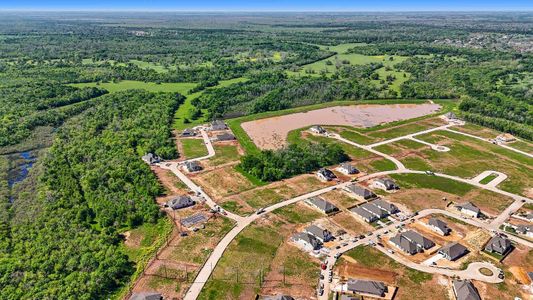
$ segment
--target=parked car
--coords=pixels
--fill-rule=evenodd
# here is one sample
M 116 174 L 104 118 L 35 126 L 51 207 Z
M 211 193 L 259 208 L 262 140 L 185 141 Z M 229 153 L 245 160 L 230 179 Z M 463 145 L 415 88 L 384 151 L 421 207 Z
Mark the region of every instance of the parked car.
M 389 249 L 386 251 L 392 254 L 394 254 L 394 250 L 390 249 Z
M 257 210 L 256 213 L 258 215 L 264 212 L 265 212 L 265 208 L 261 208 Z

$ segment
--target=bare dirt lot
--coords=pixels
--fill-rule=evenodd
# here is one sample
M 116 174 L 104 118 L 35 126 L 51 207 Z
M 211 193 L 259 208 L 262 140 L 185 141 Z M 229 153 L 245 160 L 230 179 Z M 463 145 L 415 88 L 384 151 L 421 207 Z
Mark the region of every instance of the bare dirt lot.
M 360 127 L 370 127 L 385 123 L 415 118 L 434 113 L 440 109 L 440 105 L 427 103 L 429 104 L 405 104 L 383 105 L 368 105 L 338 106 L 314 110 L 307 112 L 298 113 L 262 119 L 246 122 L 241 124 L 242 127 L 258 147 L 262 149 L 278 149 L 284 146 L 286 143 L 287 134 L 293 130 L 313 125 L 342 125 Z

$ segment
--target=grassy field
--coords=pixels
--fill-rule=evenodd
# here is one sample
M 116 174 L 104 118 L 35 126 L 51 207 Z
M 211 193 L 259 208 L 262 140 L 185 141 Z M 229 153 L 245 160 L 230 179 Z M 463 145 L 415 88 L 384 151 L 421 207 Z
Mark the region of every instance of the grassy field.
M 492 174 L 490 175 L 489 175 L 484 178 L 479 182 L 482 184 L 486 184 L 490 182 L 499 176 L 496 174 Z
M 186 128 L 197 126 L 207 122 L 207 117 L 204 112 L 203 116 L 195 120 L 193 120 L 189 117 L 190 111 L 194 108 L 192 104 L 192 100 L 196 99 L 202 95 L 203 91 L 202 91 L 186 95 L 185 102 L 181 105 L 175 113 L 173 127 L 178 130 L 182 130 Z M 246 81 L 248 79 L 240 77 L 242 78 L 237 78 L 228 80 L 220 81 L 218 85 L 214 87 L 208 88 L 210 89 L 226 87 L 232 84 Z M 188 122 L 185 122 L 187 118 Z
M 216 145 L 215 143 L 214 147 L 215 151 L 215 156 L 210 159 L 209 161 L 210 165 L 216 166 L 230 162 L 234 161 L 238 161 L 240 158 L 237 147 L 236 145 Z
M 402 189 L 409 188 L 419 188 L 440 190 L 441 191 L 458 195 L 463 196 L 474 189 L 474 187 L 470 185 L 462 183 L 449 179 L 435 176 L 420 174 L 393 174 L 389 176 L 391 176 L 398 184 Z
M 183 150 L 183 155 L 188 159 L 200 157 L 207 155 L 208 153 L 207 149 L 204 143 L 203 139 L 181 139 L 180 142 L 182 144 Z
M 115 83 L 111 82 L 98 83 L 96 82 L 71 84 L 72 86 L 79 87 L 98 87 L 103 88 L 107 90 L 111 93 L 127 90 L 134 89 L 141 89 L 146 90 L 152 92 L 176 92 L 185 95 L 191 89 L 197 85 L 194 83 L 162 83 L 158 84 L 153 82 L 147 82 L 128 80 L 123 80 Z

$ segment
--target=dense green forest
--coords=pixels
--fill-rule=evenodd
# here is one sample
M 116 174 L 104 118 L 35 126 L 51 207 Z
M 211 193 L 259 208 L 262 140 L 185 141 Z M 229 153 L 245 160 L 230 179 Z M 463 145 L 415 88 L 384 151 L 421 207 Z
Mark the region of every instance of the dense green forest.
M 179 156 L 171 138 L 172 123 L 178 108 L 183 107 L 191 120 L 226 118 L 338 100 L 385 99 L 459 99 L 459 114 L 468 121 L 533 139 L 533 13 L 454 13 L 341 14 L 327 13 L 217 14 L 48 12 L 23 14 L 0 12 L 0 299 L 102 299 L 126 285 L 135 269 L 132 260 L 120 250 L 121 232 L 148 222 L 154 222 L 161 216 L 153 198 L 162 191 L 154 176 L 140 158 L 145 152 L 153 152 L 167 159 Z M 243 170 L 265 181 L 274 181 L 345 160 L 343 151 L 332 145 L 308 144 L 243 156 L 241 164 Z M 139 89 L 145 82 L 164 90 L 171 84 L 177 85 L 181 95 L 172 89 L 159 93 Z M 32 162 L 28 176 L 21 171 Z M 220 84 L 229 79 L 236 79 L 228 84 Z

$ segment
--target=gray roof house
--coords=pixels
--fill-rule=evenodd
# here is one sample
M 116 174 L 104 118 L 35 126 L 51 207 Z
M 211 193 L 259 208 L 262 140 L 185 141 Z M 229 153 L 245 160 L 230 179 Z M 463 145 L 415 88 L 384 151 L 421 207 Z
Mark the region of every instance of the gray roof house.
M 319 210 L 326 214 L 329 214 L 340 210 L 333 204 L 320 197 L 316 196 L 318 197 L 312 197 L 305 200 L 305 202 Z
M 181 195 L 179 196 L 174 198 L 168 201 L 165 205 L 167 207 L 171 208 L 175 210 L 192 206 L 196 203 L 195 202 L 190 196 L 186 195 Z
M 296 234 L 292 237 L 293 241 L 301 246 L 305 249 L 310 251 L 311 250 L 318 250 L 321 246 L 321 242 L 314 236 L 308 233 L 304 232 L 301 232 Z
M 447 225 L 446 223 L 439 219 L 433 217 L 431 218 L 430 218 L 428 222 L 428 226 L 434 231 L 444 236 L 448 235 L 451 231 L 451 230 Z
M 185 165 L 186 170 L 189 172 L 194 172 L 202 170 L 202 168 L 200 164 L 196 161 L 186 161 L 184 165 Z
M 321 168 L 316 173 L 319 178 L 326 181 L 330 181 L 335 178 L 337 178 L 335 174 L 330 170 L 325 168 Z
M 337 169 L 339 171 L 347 175 L 360 173 L 359 172 L 359 170 L 350 164 L 346 162 L 342 163 L 341 163 Z
M 131 300 L 162 300 L 163 298 L 161 294 L 160 293 L 152 292 L 143 292 L 141 293 L 135 293 L 128 299 Z
M 390 214 L 394 214 L 400 211 L 399 210 L 395 205 L 384 200 L 380 198 L 377 199 L 371 202 L 374 205 L 378 207 L 383 210 L 387 211 Z
M 417 232 L 412 230 L 408 230 L 408 231 L 403 232 L 403 236 L 407 238 L 409 240 L 414 243 L 419 247 L 425 250 L 429 249 L 435 246 L 435 243 Z
M 148 153 L 143 156 L 142 155 L 142 160 L 149 164 L 159 163 L 162 160 L 158 156 L 152 153 Z
M 375 179 L 372 184 L 373 184 L 374 187 L 389 191 L 390 190 L 394 190 L 399 189 L 399 187 L 392 179 L 386 178 L 377 178 L 379 179 Z
M 461 212 L 476 218 L 479 217 L 480 213 L 481 212 L 479 208 L 472 203 L 470 202 L 466 202 L 455 206 Z
M 357 295 L 353 295 L 341 294 L 340 299 L 341 300 L 360 300 L 362 299 L 361 296 Z
M 322 243 L 328 242 L 334 238 L 330 231 L 323 229 L 315 225 L 307 226 L 304 230 L 304 232 L 308 233 L 314 236 L 315 237 Z
M 510 249 L 511 251 L 511 244 L 510 240 L 504 237 L 499 235 L 494 235 L 489 241 L 486 245 L 484 249 L 485 251 L 502 255 L 505 255 Z
M 375 194 L 371 191 L 356 184 L 351 184 L 344 187 L 345 191 L 352 194 L 361 199 L 366 200 L 371 199 L 376 197 L 376 194 Z
M 198 213 L 193 215 L 192 215 L 185 218 L 181 219 L 181 224 L 186 227 L 191 227 L 197 224 L 205 222 L 208 220 L 205 215 L 201 214 L 203 213 Z
M 274 296 L 263 296 L 258 299 L 262 300 L 293 300 L 295 299 L 291 296 L 287 295 L 278 295 Z
M 181 133 L 182 138 L 183 137 L 187 137 L 194 136 L 197 134 L 196 131 L 190 128 L 188 128 L 184 129 Z
M 372 202 L 368 202 L 358 206 L 361 208 L 376 216 L 379 219 L 386 217 L 389 215 L 388 212 L 382 209 L 377 206 L 373 205 Z
M 214 120 L 211 124 L 209 129 L 212 131 L 216 131 L 229 129 L 228 128 L 227 126 L 223 121 L 219 120 Z
M 326 130 L 322 127 L 318 125 L 317 125 L 310 127 L 310 131 L 311 131 L 318 134 L 322 134 L 326 133 Z
M 347 290 L 355 293 L 366 294 L 375 296 L 384 297 L 387 292 L 388 292 L 388 288 L 383 282 L 375 281 L 358 280 L 354 279 L 349 279 L 347 282 Z
M 378 218 L 373 214 L 372 214 L 365 210 L 359 207 L 355 207 L 349 210 L 361 218 L 365 221 L 369 223 L 376 221 Z
M 457 117 L 453 112 L 449 112 L 444 115 L 444 116 L 449 119 L 452 120 L 457 119 Z
M 481 300 L 480 296 L 477 290 L 470 280 L 453 280 L 452 283 L 454 293 L 457 300 Z
M 421 248 L 417 247 L 417 245 L 406 238 L 402 233 L 399 233 L 388 241 L 398 248 L 408 254 L 413 255 L 417 253 L 421 252 Z
M 233 134 L 225 132 L 225 133 L 220 134 L 216 136 L 216 140 L 219 141 L 231 141 L 236 139 L 236 138 Z
M 450 243 L 439 249 L 438 253 L 443 255 L 447 260 L 453 261 L 459 258 L 468 253 L 468 249 L 464 246 L 458 243 Z
M 519 233 L 525 235 L 531 236 L 533 233 L 533 225 L 527 225 L 519 224 L 521 225 L 517 225 L 515 229 L 517 233 Z

